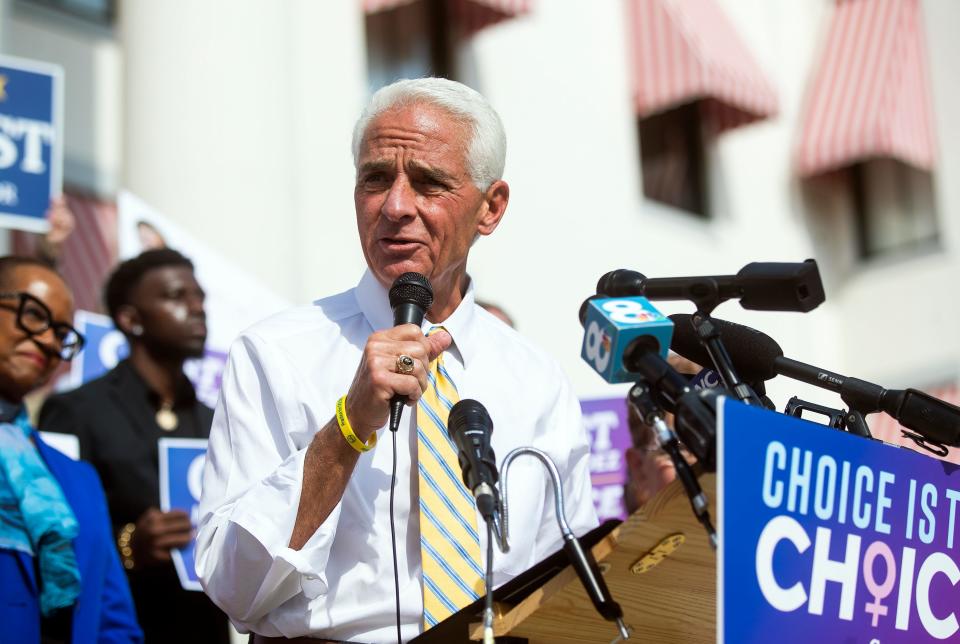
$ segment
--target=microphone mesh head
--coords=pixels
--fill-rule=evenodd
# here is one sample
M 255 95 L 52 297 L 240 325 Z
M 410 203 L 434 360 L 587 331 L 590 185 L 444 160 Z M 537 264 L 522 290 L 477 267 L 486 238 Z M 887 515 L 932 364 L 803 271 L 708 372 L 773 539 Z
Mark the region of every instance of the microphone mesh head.
M 451 409 L 448 419 L 448 434 L 452 439 L 455 434 L 466 430 L 470 427 L 475 427 L 480 426 L 489 428 L 491 432 L 493 428 L 492 420 L 483 404 L 473 399 L 463 399 L 456 403 Z
M 398 277 L 393 284 L 389 292 L 389 299 L 391 308 L 395 308 L 401 304 L 408 303 L 416 304 L 425 311 L 429 309 L 433 301 L 433 294 L 432 287 L 429 281 L 424 275 L 414 272 L 407 272 Z

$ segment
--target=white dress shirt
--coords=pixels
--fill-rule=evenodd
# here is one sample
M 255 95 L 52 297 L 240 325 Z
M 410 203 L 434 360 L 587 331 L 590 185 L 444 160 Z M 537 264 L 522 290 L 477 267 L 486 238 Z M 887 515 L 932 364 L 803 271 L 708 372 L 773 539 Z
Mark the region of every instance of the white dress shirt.
M 395 606 L 389 506 L 392 458 L 391 433 L 382 427 L 376 448 L 361 455 L 339 504 L 299 552 L 288 547 L 297 513 L 306 450 L 316 432 L 332 419 L 336 400 L 348 391 L 369 334 L 394 326 L 387 293 L 368 270 L 356 288 L 274 316 L 245 331 L 231 347 L 209 441 L 196 550 L 197 570 L 207 594 L 227 613 L 238 628 L 269 636 L 315 636 L 364 642 L 396 641 Z M 442 324 L 454 339 L 443 360 L 462 398 L 473 398 L 485 405 L 494 423 L 491 443 L 499 462 L 515 446 L 535 446 L 552 456 L 564 481 L 567 517 L 579 536 L 598 524 L 592 503 L 588 463 L 589 450 L 578 402 L 557 364 L 513 330 L 475 304 L 472 284 L 458 309 Z M 511 467 L 509 490 L 511 551 L 506 555 L 495 550 L 495 585 L 502 585 L 561 546 L 548 475 L 537 460 L 523 456 Z M 415 408 L 405 407 L 397 440 L 397 479 L 395 513 L 403 639 L 408 640 L 421 632 L 422 604 Z M 481 529 L 481 552 L 486 553 L 486 533 Z

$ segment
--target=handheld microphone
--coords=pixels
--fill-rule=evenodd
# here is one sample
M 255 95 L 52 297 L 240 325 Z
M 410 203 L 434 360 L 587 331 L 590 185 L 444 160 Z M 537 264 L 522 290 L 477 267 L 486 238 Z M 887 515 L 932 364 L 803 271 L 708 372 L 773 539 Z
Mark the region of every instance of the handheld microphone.
M 956 447 L 960 446 L 960 408 L 915 389 L 889 390 L 879 385 L 856 378 L 846 376 L 783 356 L 782 350 L 772 338 L 752 328 L 713 318 L 734 362 L 746 379 L 769 380 L 780 374 L 840 394 L 842 400 L 853 410 L 866 414 L 883 411 L 907 428 L 916 432 L 926 441 Z M 671 348 L 682 356 L 697 362 L 703 359 L 706 353 L 699 341 L 687 315 L 678 314 L 670 317 L 676 326 Z
M 615 298 L 592 298 L 586 301 L 581 320 L 585 330 L 581 356 L 604 380 L 611 383 L 634 382 L 637 378 L 636 369 L 640 366 L 630 359 L 642 348 L 659 354 L 662 359 L 667 357 L 674 323 L 662 315 L 645 297 L 619 297 Z
M 415 272 L 407 272 L 398 277 L 393 284 L 389 292 L 390 305 L 394 313 L 394 325 L 413 324 L 419 327 L 422 323 L 426 312 L 433 303 L 433 292 L 429 280 L 424 276 Z M 403 407 L 406 401 L 404 396 L 394 395 L 390 403 L 390 412 L 389 427 L 392 432 L 398 431 Z
M 461 468 L 463 481 L 467 488 L 471 490 L 476 500 L 478 509 L 486 521 L 492 522 L 499 503 L 496 485 L 498 478 L 495 455 L 490 444 L 490 437 L 493 430 L 493 423 L 485 407 L 478 401 L 471 399 L 463 399 L 456 403 L 449 412 L 447 433 L 458 449 L 458 460 Z
M 784 263 L 772 262 L 755 262 L 746 265 L 735 275 L 664 278 L 649 278 L 638 272 L 626 269 L 611 271 L 601 277 L 597 285 L 597 293 L 615 297 L 643 296 L 653 300 L 690 300 L 709 309 L 728 299 L 739 299 L 742 308 L 754 310 L 809 312 L 826 300 L 816 261 L 809 259 L 803 262 Z

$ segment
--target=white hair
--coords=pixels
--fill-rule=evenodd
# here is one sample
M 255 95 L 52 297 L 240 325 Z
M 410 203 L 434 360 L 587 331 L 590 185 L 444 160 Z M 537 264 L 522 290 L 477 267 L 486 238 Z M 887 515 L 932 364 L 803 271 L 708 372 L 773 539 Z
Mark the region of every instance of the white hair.
M 494 182 L 502 178 L 505 166 L 506 136 L 502 123 L 497 113 L 482 95 L 468 86 L 443 78 L 419 78 L 399 80 L 378 90 L 372 97 L 356 123 L 353 131 L 352 146 L 355 168 L 358 163 L 362 141 L 372 120 L 391 108 L 421 103 L 433 105 L 446 111 L 469 127 L 471 135 L 466 161 L 471 180 L 483 192 Z

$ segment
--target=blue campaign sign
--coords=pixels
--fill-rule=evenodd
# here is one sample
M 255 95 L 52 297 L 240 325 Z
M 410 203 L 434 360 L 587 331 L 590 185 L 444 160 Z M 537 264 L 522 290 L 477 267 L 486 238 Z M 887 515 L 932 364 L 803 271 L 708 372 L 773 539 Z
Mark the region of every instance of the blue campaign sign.
M 86 341 L 84 349 L 71 363 L 71 372 L 68 386 L 75 387 L 101 376 L 114 367 L 129 354 L 129 347 L 123 334 L 115 328 L 111 319 L 107 316 L 78 309 L 74 317 L 74 324 L 78 331 L 84 336 Z
M 198 506 L 201 493 L 202 473 L 208 442 L 204 439 L 190 439 L 162 438 L 158 441 L 159 452 L 161 508 L 164 512 L 176 509 L 188 512 L 195 530 L 198 522 Z M 176 570 L 182 586 L 189 590 L 203 591 L 195 570 L 195 540 L 191 540 L 187 546 L 172 552 Z
M 63 74 L 59 66 L 0 55 L 0 225 L 36 232 L 45 232 L 48 228 L 45 216 L 51 197 L 60 194 L 62 179 L 62 118 Z
M 960 467 L 921 454 L 724 399 L 718 425 L 718 481 L 720 544 L 718 555 L 718 641 L 732 644 L 834 642 L 857 644 L 921 643 L 960 640 L 960 539 L 957 512 L 960 505 Z

